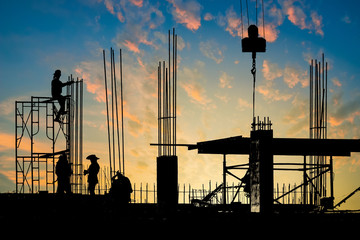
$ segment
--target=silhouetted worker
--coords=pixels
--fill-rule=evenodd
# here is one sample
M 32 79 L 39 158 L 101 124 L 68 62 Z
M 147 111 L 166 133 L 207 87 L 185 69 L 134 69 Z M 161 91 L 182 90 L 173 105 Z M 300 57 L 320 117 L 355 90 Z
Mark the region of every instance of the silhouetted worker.
M 133 192 L 130 180 L 119 172 L 118 170 L 114 177 L 113 175 L 112 180 L 110 192 L 111 196 L 121 204 L 124 205 L 128 204 L 131 200 L 131 193 Z
M 58 184 L 57 190 L 57 194 L 64 194 L 65 191 L 67 194 L 71 194 L 70 178 L 72 174 L 72 172 L 70 164 L 68 163 L 66 154 L 63 154 L 59 156 L 59 159 L 56 165 L 56 172 Z
M 73 81 L 62 83 L 60 80 L 61 72 L 60 70 L 56 70 L 53 75 L 53 79 L 51 85 L 51 90 L 52 98 L 56 100 L 58 100 L 60 107 L 59 111 L 58 111 L 55 119 L 53 120 L 59 122 L 60 122 L 60 118 L 65 112 L 65 103 L 66 97 L 62 96 L 62 89 L 63 87 L 71 84 L 75 82 Z
M 87 159 L 91 161 L 91 163 L 88 169 L 86 170 L 84 170 L 84 175 L 88 174 L 88 187 L 90 194 L 91 195 L 95 195 L 95 187 L 98 182 L 98 180 L 97 175 L 100 169 L 100 167 L 97 161 L 99 159 L 96 155 L 92 154 L 93 155 L 89 155 L 86 159 Z

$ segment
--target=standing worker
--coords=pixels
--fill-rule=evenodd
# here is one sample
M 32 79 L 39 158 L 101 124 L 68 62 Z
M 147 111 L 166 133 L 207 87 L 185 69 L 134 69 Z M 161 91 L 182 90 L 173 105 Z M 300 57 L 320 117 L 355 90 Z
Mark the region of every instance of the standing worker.
M 90 160 L 92 162 L 87 170 L 84 170 L 84 175 L 87 175 L 88 173 L 88 187 L 90 194 L 91 195 L 95 195 L 95 187 L 98 182 L 98 180 L 97 175 L 100 169 L 100 167 L 97 161 L 99 159 L 96 155 L 92 154 L 93 155 L 89 155 L 86 159 Z
M 51 90 L 52 98 L 56 100 L 58 100 L 60 107 L 59 111 L 58 111 L 55 119 L 53 120 L 59 122 L 60 122 L 60 118 L 65 112 L 65 103 L 66 97 L 62 96 L 62 89 L 63 87 L 71 84 L 75 82 L 74 81 L 70 81 L 65 83 L 62 83 L 60 80 L 61 72 L 60 70 L 56 70 L 53 75 L 53 79 L 51 83 Z
M 70 178 L 72 174 L 71 166 L 70 165 L 67 160 L 67 157 L 65 153 L 61 154 L 58 161 L 56 164 L 56 172 L 58 184 L 57 189 L 57 194 L 61 194 L 62 195 L 65 191 L 67 194 L 71 194 L 71 191 Z

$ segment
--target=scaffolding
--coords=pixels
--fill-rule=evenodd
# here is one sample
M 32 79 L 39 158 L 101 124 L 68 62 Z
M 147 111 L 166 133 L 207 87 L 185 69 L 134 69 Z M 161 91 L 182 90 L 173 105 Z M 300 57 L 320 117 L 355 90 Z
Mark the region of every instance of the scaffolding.
M 15 152 L 16 186 L 16 193 L 35 193 L 45 191 L 52 193 L 56 192 L 56 184 L 55 167 L 57 159 L 60 155 L 65 153 L 70 164 L 73 172 L 70 180 L 72 193 L 83 193 L 82 177 L 83 167 L 82 161 L 83 143 L 83 80 L 75 80 L 70 75 L 67 80 L 75 83 L 66 87 L 65 106 L 65 114 L 61 116 L 60 122 L 55 121 L 55 117 L 58 111 L 57 106 L 57 100 L 50 97 L 42 97 L 32 96 L 30 101 L 15 101 Z

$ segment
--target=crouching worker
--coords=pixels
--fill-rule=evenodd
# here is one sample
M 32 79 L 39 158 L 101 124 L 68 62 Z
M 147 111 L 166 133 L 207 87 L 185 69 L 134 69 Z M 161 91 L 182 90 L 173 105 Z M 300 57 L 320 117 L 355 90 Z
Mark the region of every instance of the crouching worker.
M 111 181 L 111 185 L 110 194 L 119 204 L 123 205 L 127 205 L 131 200 L 131 193 L 133 192 L 130 181 L 128 178 L 123 175 L 118 171 L 117 172 L 112 178 Z
M 95 187 L 98 182 L 98 180 L 97 175 L 100 169 L 100 167 L 97 161 L 99 159 L 96 155 L 92 154 L 93 155 L 89 155 L 86 159 L 90 160 L 92 162 L 87 170 L 84 170 L 84 175 L 87 175 L 88 173 L 88 189 L 90 193 L 90 195 L 95 195 Z

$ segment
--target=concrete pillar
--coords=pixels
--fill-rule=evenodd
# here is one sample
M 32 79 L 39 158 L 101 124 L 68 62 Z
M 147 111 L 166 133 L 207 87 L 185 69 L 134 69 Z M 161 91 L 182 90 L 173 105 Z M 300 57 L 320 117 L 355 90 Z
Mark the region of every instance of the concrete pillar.
M 265 214 L 272 213 L 273 209 L 273 187 L 274 183 L 273 170 L 273 155 L 272 148 L 273 130 L 255 130 L 257 131 L 251 131 L 250 160 L 250 202 L 251 212 L 263 213 Z
M 161 156 L 157 158 L 157 201 L 159 206 L 161 210 L 167 211 L 171 211 L 177 208 L 178 200 L 178 160 L 177 156 Z

